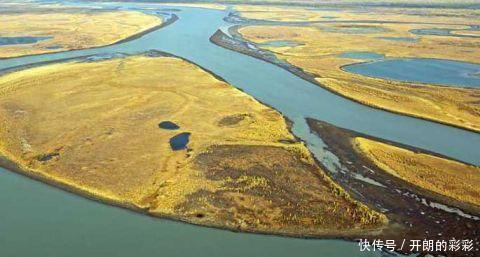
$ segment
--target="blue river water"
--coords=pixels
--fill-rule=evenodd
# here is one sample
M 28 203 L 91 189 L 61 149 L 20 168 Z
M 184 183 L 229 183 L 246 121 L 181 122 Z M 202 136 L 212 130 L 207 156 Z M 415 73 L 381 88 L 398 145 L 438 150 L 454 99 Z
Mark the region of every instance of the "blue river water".
M 343 70 L 367 76 L 394 80 L 435 84 L 451 86 L 480 87 L 480 77 L 474 74 L 480 74 L 480 65 L 471 63 L 448 60 L 437 59 L 405 58 L 399 59 L 386 59 L 378 61 L 361 63 L 346 66 Z
M 331 256 L 346 257 L 366 257 L 383 255 L 359 251 L 356 244 L 337 240 L 310 240 L 232 232 L 202 227 L 150 217 L 92 201 L 17 175 L 0 168 L 0 202 L 1 206 L 0 219 L 0 256 L 4 257 L 130 257 L 134 256 L 145 257 L 161 256 L 176 257 L 213 257 L 278 256 L 327 257 Z
M 379 252 L 360 252 L 357 243 L 338 240 L 309 240 L 231 232 L 153 218 L 101 204 L 75 196 L 4 170 L 0 170 L 0 250 L 1 256 L 15 257 L 52 256 L 209 256 L 250 256 L 300 256 L 331 257 L 392 256 Z M 179 18 L 177 22 L 130 42 L 100 48 L 0 60 L 0 70 L 34 63 L 95 54 L 125 53 L 130 54 L 143 52 L 152 49 L 162 50 L 188 59 L 214 72 L 236 87 L 278 110 L 294 122 L 293 132 L 306 141 L 311 151 L 322 161 L 327 161 L 332 157 L 324 150 L 322 141 L 311 133 L 305 121 L 305 117 L 316 118 L 350 129 L 437 152 L 471 163 L 480 165 L 480 135 L 475 133 L 435 123 L 385 112 L 361 105 L 340 97 L 295 76 L 289 72 L 271 64 L 216 46 L 209 41 L 209 37 L 218 29 L 229 25 L 223 19 L 229 12 L 199 8 L 174 7 Z M 95 6 L 126 8 L 162 8 L 152 4 L 121 4 L 95 3 Z

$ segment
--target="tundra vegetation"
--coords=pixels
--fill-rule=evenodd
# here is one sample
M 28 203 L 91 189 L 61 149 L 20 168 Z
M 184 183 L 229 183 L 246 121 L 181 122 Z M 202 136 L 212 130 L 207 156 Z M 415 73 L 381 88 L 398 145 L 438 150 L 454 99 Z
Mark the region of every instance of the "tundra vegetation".
M 402 179 L 411 184 L 454 199 L 472 205 L 480 206 L 480 168 L 478 167 L 439 157 L 423 153 L 417 153 L 413 151 L 373 140 L 359 137 L 353 139 L 356 150 L 362 153 L 380 168 L 390 174 Z
M 162 19 L 156 16 L 150 15 L 135 11 L 114 11 L 108 12 L 96 10 L 73 8 L 29 8 L 28 11 L 15 9 L 11 7 L 6 9 L 5 13 L 1 13 L 0 18 L 1 29 L 0 34 L 0 38 L 42 37 L 46 40 L 24 44 L 4 44 L 0 45 L 0 58 L 5 58 L 72 50 L 110 45 L 158 26 L 162 24 Z
M 83 60 L 48 65 L 11 73 L 0 77 L 0 145 L 1 163 L 5 167 L 82 195 L 157 216 L 181 220 L 197 224 L 244 231 L 284 234 L 294 236 L 357 236 L 380 232 L 388 221 L 384 215 L 351 198 L 344 190 L 331 180 L 316 163 L 307 148 L 289 132 L 288 124 L 281 114 L 193 64 L 178 58 L 154 53 L 99 61 Z M 186 147 L 172 148 L 171 139 L 186 134 Z
M 477 63 L 480 58 L 480 37 L 475 37 L 478 33 L 474 26 L 479 25 L 480 15 L 478 9 L 415 8 L 393 8 L 371 7 L 360 11 L 353 9 L 317 9 L 274 7 L 241 6 L 236 8 L 243 18 L 272 21 L 278 23 L 266 25 L 257 24 L 242 26 L 237 30 L 246 40 L 256 43 L 258 47 L 271 51 L 280 59 L 302 69 L 309 74 L 323 87 L 345 97 L 366 105 L 394 112 L 447 124 L 478 132 L 480 131 L 480 89 L 434 85 L 397 81 L 368 77 L 347 72 L 342 67 L 367 60 L 341 57 L 342 53 L 354 51 L 364 51 L 382 54 L 387 58 L 436 58 Z M 451 30 L 451 35 L 416 35 L 411 32 L 415 29 L 437 29 L 439 28 Z M 265 44 L 272 41 L 289 41 L 297 44 L 282 45 Z M 413 40 L 385 40 L 385 38 L 405 38 Z

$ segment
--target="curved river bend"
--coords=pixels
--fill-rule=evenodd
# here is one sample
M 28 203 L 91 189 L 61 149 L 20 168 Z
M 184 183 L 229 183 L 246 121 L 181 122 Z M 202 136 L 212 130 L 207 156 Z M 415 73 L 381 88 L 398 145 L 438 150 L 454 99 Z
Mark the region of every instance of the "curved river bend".
M 338 257 L 361 256 L 381 256 L 385 253 L 360 252 L 356 243 L 337 240 L 307 240 L 231 232 L 200 227 L 148 217 L 90 201 L 41 184 L 0 169 L 0 204 L 2 208 L 0 215 L 0 255 L 29 257 L 34 256 L 71 256 L 72 251 L 80 256 L 157 256 L 163 253 L 169 256 L 223 256 L 333 256 Z M 360 132 L 426 149 L 478 165 L 480 164 L 480 134 L 417 119 L 398 115 L 378 110 L 349 101 L 301 79 L 274 65 L 211 44 L 209 38 L 217 29 L 230 25 L 222 20 L 229 12 L 198 8 L 175 7 L 179 20 L 168 26 L 133 41 L 101 48 L 0 60 L 0 70 L 28 64 L 94 54 L 123 53 L 138 53 L 153 49 L 165 51 L 188 59 L 212 71 L 240 89 L 278 110 L 294 122 L 293 133 L 305 140 L 314 154 L 325 163 L 335 159 L 323 149 L 323 142 L 309 131 L 304 118 L 311 117 Z M 138 4 L 111 4 L 99 3 L 94 5 L 109 8 L 164 8 L 157 5 Z M 26 241 L 30 247 L 24 247 Z

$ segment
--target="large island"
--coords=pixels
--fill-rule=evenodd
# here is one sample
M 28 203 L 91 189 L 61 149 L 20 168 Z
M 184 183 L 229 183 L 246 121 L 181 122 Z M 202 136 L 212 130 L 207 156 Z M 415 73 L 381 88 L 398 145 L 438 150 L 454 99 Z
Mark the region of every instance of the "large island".
M 0 78 L 0 149 L 2 166 L 82 195 L 156 216 L 182 220 L 193 223 L 242 231 L 263 232 L 305 237 L 332 236 L 356 236 L 377 233 L 387 224 L 385 216 L 354 200 L 340 187 L 332 181 L 316 163 L 306 147 L 289 132 L 288 123 L 278 112 L 262 104 L 199 67 L 184 60 L 158 52 L 150 52 L 143 55 L 122 57 L 98 61 L 89 58 L 15 72 Z

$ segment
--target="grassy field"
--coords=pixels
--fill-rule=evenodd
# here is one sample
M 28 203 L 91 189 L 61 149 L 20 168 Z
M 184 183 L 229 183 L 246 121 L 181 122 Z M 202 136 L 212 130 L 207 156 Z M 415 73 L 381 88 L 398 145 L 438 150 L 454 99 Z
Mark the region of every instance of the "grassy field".
M 389 220 L 389 228 L 383 230 L 379 237 L 385 239 L 406 240 L 431 237 L 441 239 L 467 237 L 476 238 L 480 227 L 478 220 L 480 211 L 479 198 L 480 168 L 472 166 L 426 150 L 398 143 L 333 125 L 324 121 L 307 118 L 307 122 L 312 132 L 319 136 L 326 145 L 327 149 L 335 155 L 341 165 L 331 176 L 345 189 L 358 197 L 363 202 L 368 202 L 382 209 Z M 466 256 L 464 252 L 457 256 Z
M 480 206 L 480 168 L 458 162 L 426 154 L 418 153 L 405 149 L 365 138 L 358 137 L 353 139 L 356 149 L 360 151 L 383 170 L 412 184 L 439 194 L 447 196 L 459 201 L 468 203 L 474 205 Z
M 13 44 L 0 46 L 0 58 L 16 57 L 20 56 L 88 48 L 108 45 L 142 32 L 159 25 L 162 23 L 162 18 L 133 11 L 119 11 L 105 12 L 83 9 L 64 9 L 60 8 L 42 9 L 29 8 L 28 11 L 13 11 L 0 14 L 0 22 L 1 26 L 0 37 L 52 37 L 49 39 L 40 41 L 35 43 L 27 44 Z
M 243 27 L 238 30 L 246 39 L 258 43 L 280 40 L 292 41 L 300 45 L 275 47 L 263 44 L 259 47 L 275 52 L 278 58 L 286 61 L 293 65 L 301 68 L 314 76 L 321 86 L 348 98 L 367 105 L 390 111 L 427 119 L 480 132 L 480 89 L 473 89 L 448 87 L 392 81 L 367 77 L 343 71 L 342 66 L 365 61 L 360 59 L 342 58 L 338 54 L 351 51 L 364 51 L 375 52 L 390 57 L 412 57 L 448 59 L 478 63 L 480 56 L 480 38 L 437 36 L 424 35 L 420 36 L 413 35 L 409 30 L 416 29 L 442 28 L 461 29 L 455 32 L 464 35 L 470 34 L 465 24 L 471 24 L 480 17 L 478 10 L 422 9 L 411 8 L 407 10 L 399 8 L 374 8 L 366 9 L 361 12 L 352 10 L 339 10 L 317 11 L 298 8 L 289 8 L 271 7 L 268 12 L 261 12 L 257 7 L 245 6 L 239 8 L 241 15 L 249 18 L 288 21 L 324 21 L 335 17 L 336 23 L 313 23 L 303 26 L 284 26 L 280 25 L 264 26 L 257 25 Z M 381 39 L 383 37 L 405 37 L 417 40 L 416 42 L 392 41 Z M 348 32 L 353 29 L 370 31 L 368 33 Z M 366 23 L 374 21 L 388 21 L 392 23 Z M 438 25 L 447 21 L 450 25 Z M 426 21 L 430 24 L 420 24 Z
M 250 19 L 254 19 L 276 21 L 334 21 L 338 20 L 345 21 L 382 21 L 397 22 L 432 23 L 445 24 L 448 17 L 448 24 L 468 24 L 469 19 L 477 19 L 480 14 L 480 9 L 459 9 L 437 8 L 404 8 L 392 6 L 386 7 L 379 6 L 377 7 L 367 7 L 360 9 L 353 7 L 328 8 L 311 9 L 302 7 L 289 6 L 255 5 L 236 5 L 235 10 L 239 11 L 242 17 Z
M 377 231 L 387 222 L 385 216 L 354 200 L 317 166 L 307 148 L 290 133 L 286 122 L 280 113 L 262 104 L 191 63 L 172 57 L 151 57 L 142 55 L 95 62 L 74 62 L 50 65 L 8 74 L 0 78 L 0 154 L 17 165 L 17 171 L 81 194 L 154 215 L 205 225 L 245 231 L 276 233 L 297 236 L 347 236 L 362 235 Z M 171 138 L 181 133 L 191 133 L 187 149 L 173 151 L 169 142 Z M 158 124 L 164 121 L 172 121 L 181 128 L 175 130 L 161 129 Z

